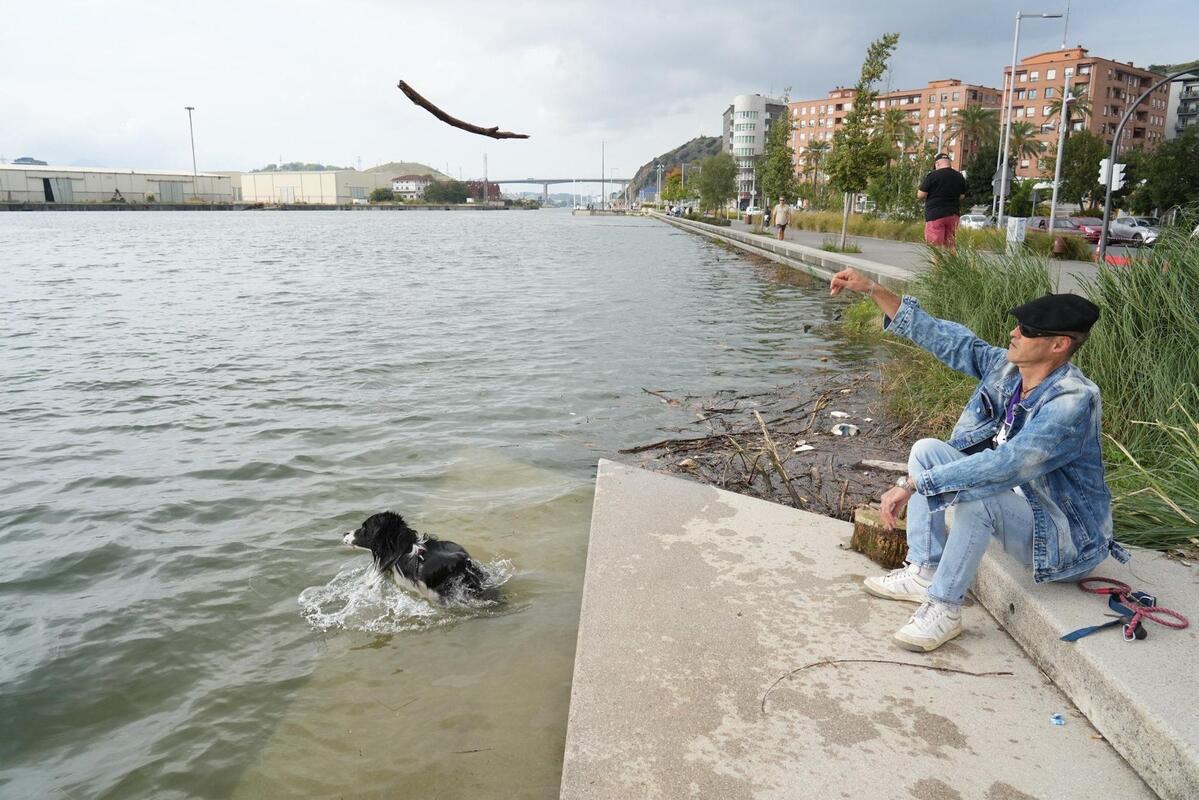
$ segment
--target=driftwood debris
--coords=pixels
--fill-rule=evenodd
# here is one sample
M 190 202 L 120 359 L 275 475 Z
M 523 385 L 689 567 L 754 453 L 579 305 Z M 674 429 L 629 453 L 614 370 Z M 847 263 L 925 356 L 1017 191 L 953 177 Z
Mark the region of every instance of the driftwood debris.
M 469 132 L 497 139 L 527 139 L 530 135 L 499 130 L 497 125 L 487 128 L 469 123 L 451 116 L 425 98 L 403 80 L 398 83 L 398 88 L 415 104 L 425 109 L 447 124 Z

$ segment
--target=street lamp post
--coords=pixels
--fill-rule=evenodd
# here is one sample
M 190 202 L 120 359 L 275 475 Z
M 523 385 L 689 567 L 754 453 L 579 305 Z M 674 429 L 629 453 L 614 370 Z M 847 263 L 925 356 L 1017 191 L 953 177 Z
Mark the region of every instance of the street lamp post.
M 606 209 L 606 189 L 604 181 L 605 175 L 605 141 L 601 139 L 601 209 Z
M 1071 76 L 1066 75 L 1064 79 L 1063 92 L 1059 117 L 1059 133 L 1057 150 L 1055 162 L 1055 173 L 1050 207 L 1049 222 L 1049 232 L 1054 234 L 1057 203 L 1061 181 L 1061 173 L 1066 132 L 1072 113 L 1070 104 L 1076 100 L 1072 95 Z M 1068 72 L 1064 68 L 1062 72 Z
M 194 130 L 192 120 L 192 113 L 195 107 L 189 106 L 184 107 L 188 111 L 189 121 L 189 134 L 191 145 L 191 149 L 193 164 L 193 196 L 198 195 L 198 181 L 194 143 Z
M 1062 13 L 1026 13 L 1019 10 L 1016 15 L 1016 21 L 1011 68 L 1005 115 L 1005 125 L 1001 150 L 1000 181 L 1000 192 L 997 213 L 997 226 L 1002 227 L 1004 223 L 1005 210 L 1008 188 L 1009 142 L 1012 120 L 1012 105 L 1015 89 L 1018 48 L 1021 20 L 1026 17 L 1047 19 L 1063 17 Z

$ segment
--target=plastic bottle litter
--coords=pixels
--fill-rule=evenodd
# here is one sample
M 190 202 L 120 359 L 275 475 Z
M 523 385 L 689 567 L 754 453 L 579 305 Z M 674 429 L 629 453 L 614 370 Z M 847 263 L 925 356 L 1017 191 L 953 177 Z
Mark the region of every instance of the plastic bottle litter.
M 830 414 L 831 417 L 841 419 L 849 418 L 851 416 L 849 413 L 841 411 L 831 411 Z
M 832 434 L 840 436 L 854 436 L 858 435 L 860 431 L 858 427 L 854 425 L 845 423 L 840 423 L 832 427 L 830 431 Z
M 1051 723 L 1056 726 L 1063 726 L 1066 724 L 1062 714 L 1058 713 L 1053 713 L 1050 718 Z

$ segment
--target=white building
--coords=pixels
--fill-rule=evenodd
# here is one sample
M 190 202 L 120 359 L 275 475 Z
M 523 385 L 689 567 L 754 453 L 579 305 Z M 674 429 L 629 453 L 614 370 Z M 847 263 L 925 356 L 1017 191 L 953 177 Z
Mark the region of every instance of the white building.
M 0 202 L 64 203 L 79 202 L 109 202 L 117 195 L 130 203 L 150 202 L 181 203 L 197 199 L 208 202 L 230 202 L 234 200 L 231 179 L 225 175 L 201 173 L 195 176 L 189 172 L 117 169 L 113 168 L 49 166 L 21 164 L 0 164 Z
M 392 189 L 394 194 L 406 200 L 411 200 L 423 198 L 426 189 L 432 182 L 432 178 L 426 175 L 411 174 L 394 178 L 392 182 Z
M 751 202 L 751 194 L 756 196 L 753 200 L 762 206 L 761 189 L 754 183 L 754 168 L 757 161 L 765 152 L 766 136 L 772 124 L 777 120 L 783 120 L 789 125 L 787 107 L 782 101 L 766 97 L 760 94 L 745 94 L 737 96 L 723 114 L 723 150 L 734 157 L 738 167 L 737 178 L 738 204 L 743 208 Z
M 270 203 L 348 204 L 356 200 L 366 200 L 375 188 L 391 188 L 393 181 L 382 173 L 362 172 L 354 170 L 332 170 L 305 172 L 297 171 L 225 173 L 232 179 L 234 192 L 240 200 L 250 203 Z
M 1180 135 L 1186 127 L 1199 124 L 1199 70 L 1171 83 L 1166 113 L 1165 132 L 1165 139 L 1173 139 Z

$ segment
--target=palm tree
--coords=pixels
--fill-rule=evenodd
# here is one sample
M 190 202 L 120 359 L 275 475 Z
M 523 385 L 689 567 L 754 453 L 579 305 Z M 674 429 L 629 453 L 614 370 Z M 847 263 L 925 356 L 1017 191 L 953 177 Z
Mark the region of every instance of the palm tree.
M 1026 157 L 1031 159 L 1039 157 L 1045 145 L 1035 137 L 1039 130 L 1029 122 L 1012 122 L 1010 126 L 1009 151 L 1011 157 L 1017 160 Z
M 1071 87 L 1070 93 L 1072 98 L 1069 102 L 1069 114 L 1065 135 L 1069 136 L 1072 123 L 1084 121 L 1091 114 L 1092 104 L 1087 94 L 1088 88 L 1087 84 L 1077 84 Z M 1049 101 L 1050 116 L 1061 117 L 1064 97 L 1060 96 Z
M 957 137 L 963 139 L 963 164 L 970 158 L 967 154 L 981 146 L 996 143 L 999 137 L 999 110 L 973 104 L 955 112 L 945 133 L 951 138 Z
M 916 143 L 917 138 L 906 112 L 898 108 L 890 108 L 881 115 L 874 130 L 891 148 L 898 148 L 900 157 L 905 155 L 908 149 Z
M 824 160 L 831 148 L 830 143 L 823 140 L 817 140 L 810 143 L 804 153 L 804 160 L 805 164 L 812 176 L 812 180 L 813 184 L 818 183 L 819 170 L 822 165 Z

